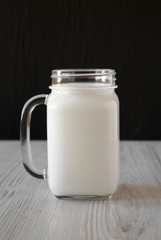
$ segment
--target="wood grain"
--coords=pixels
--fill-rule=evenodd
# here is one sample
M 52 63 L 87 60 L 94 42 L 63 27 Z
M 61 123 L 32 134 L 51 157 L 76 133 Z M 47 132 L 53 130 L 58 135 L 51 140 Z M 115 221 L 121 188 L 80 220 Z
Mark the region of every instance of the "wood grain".
M 132 240 L 136 239 L 141 240 L 160 240 L 161 232 L 161 142 L 121 142 L 120 184 L 117 192 L 111 200 L 107 201 L 83 201 L 57 200 L 49 191 L 47 181 L 35 179 L 26 173 L 21 163 L 21 159 L 19 142 L 15 141 L 1 141 L 0 144 L 0 240 L 23 240 L 39 240 L 50 239 L 59 240 L 102 240 L 106 239 Z M 36 141 L 32 143 L 33 149 L 33 155 L 37 165 L 41 162 L 41 167 L 46 165 L 46 141 Z

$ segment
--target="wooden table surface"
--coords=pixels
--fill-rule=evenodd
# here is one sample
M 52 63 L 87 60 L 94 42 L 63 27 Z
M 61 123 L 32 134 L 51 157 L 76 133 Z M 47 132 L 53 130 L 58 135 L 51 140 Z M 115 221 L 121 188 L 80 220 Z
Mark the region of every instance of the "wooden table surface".
M 49 191 L 47 181 L 36 179 L 29 175 L 25 170 L 21 162 L 20 146 L 18 141 L 0 141 L 0 240 L 6 240 L 10 239 L 15 240 L 66 240 L 82 240 L 86 239 L 91 240 L 110 240 L 114 239 L 127 240 L 141 239 L 146 240 L 161 240 L 161 142 L 153 141 L 145 141 L 141 142 L 135 141 L 121 142 L 120 180 L 120 184 L 117 192 L 111 200 L 97 201 L 89 201 L 57 200 Z M 37 164 L 46 167 L 46 141 L 34 141 L 32 144 L 33 152 L 33 156 Z

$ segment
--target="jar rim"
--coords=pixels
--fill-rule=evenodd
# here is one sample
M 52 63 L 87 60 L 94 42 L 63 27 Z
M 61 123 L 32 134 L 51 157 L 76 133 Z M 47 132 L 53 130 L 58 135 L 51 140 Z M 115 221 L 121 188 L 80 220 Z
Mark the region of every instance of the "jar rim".
M 85 69 L 81 68 L 83 69 L 62 69 L 52 70 L 52 76 L 51 74 L 52 81 L 52 85 L 55 85 L 69 83 L 82 83 L 80 82 L 87 83 L 93 83 L 91 82 L 100 83 L 106 83 L 110 86 L 114 86 L 115 84 L 116 79 L 115 76 L 116 73 L 114 69 L 93 69 L 87 68 L 89 69 Z
M 90 68 L 92 69 L 88 68 L 90 69 L 83 68 L 85 69 L 81 68 L 83 69 L 60 69 L 52 70 L 52 74 L 51 76 L 52 78 L 56 77 L 60 77 L 61 75 L 61 77 L 72 76 L 92 76 L 101 75 L 116 74 L 116 73 L 114 69 L 96 69 Z

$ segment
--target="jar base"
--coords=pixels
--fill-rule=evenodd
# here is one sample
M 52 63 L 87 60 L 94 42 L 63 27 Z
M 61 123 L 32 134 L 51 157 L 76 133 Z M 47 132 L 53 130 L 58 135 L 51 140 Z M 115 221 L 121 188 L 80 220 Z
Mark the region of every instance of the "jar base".
M 67 196 L 59 196 L 55 195 L 56 198 L 64 200 L 108 200 L 112 198 L 113 194 L 110 194 L 101 196 L 93 195 L 81 195 L 69 196 L 71 195 Z

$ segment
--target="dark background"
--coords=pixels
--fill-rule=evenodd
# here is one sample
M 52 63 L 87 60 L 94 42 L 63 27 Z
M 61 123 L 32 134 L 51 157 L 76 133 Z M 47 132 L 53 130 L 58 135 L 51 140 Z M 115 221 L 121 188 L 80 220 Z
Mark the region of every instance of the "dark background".
M 0 104 L 1 108 L 0 119 L 0 139 L 15 139 L 19 138 L 19 125 L 21 110 L 25 102 L 34 95 L 42 93 L 49 93 L 48 87 L 51 81 L 50 77 L 52 69 L 67 68 L 112 68 L 116 70 L 119 88 L 117 90 L 120 100 L 121 139 L 161 139 L 161 110 L 160 106 L 161 100 L 161 1 L 145 1 L 141 0 L 131 1 L 120 1 L 78 0 L 69 1 L 39 0 L 0 0 Z M 33 114 L 32 125 L 32 138 L 37 139 L 42 139 L 46 138 L 46 121 L 45 106 L 43 107 L 38 107 Z

